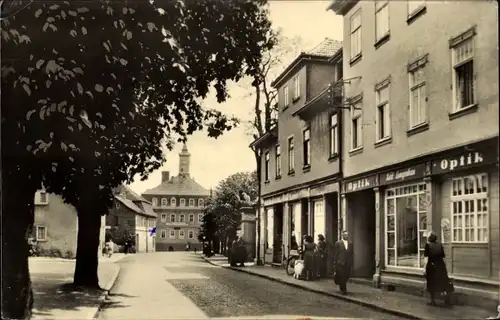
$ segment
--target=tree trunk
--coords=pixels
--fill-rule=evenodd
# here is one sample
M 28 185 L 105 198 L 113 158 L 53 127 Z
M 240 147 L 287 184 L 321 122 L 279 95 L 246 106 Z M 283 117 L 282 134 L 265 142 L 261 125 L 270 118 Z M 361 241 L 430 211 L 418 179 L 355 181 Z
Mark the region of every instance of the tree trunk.
M 2 174 L 2 216 L 1 220 L 2 242 L 2 270 L 1 274 L 2 284 L 2 300 L 1 304 L 2 310 L 2 319 L 30 319 L 33 305 L 33 294 L 29 272 L 28 255 L 28 246 L 27 239 L 31 233 L 34 220 L 34 195 L 36 188 L 32 188 L 28 179 L 8 177 L 6 172 L 11 171 L 4 167 L 4 174 Z
M 101 221 L 101 216 L 96 212 L 92 210 L 92 206 L 88 204 L 84 204 L 78 207 L 78 227 L 77 250 L 73 284 L 78 286 L 82 286 L 92 288 L 99 288 L 98 269 L 98 251 Z

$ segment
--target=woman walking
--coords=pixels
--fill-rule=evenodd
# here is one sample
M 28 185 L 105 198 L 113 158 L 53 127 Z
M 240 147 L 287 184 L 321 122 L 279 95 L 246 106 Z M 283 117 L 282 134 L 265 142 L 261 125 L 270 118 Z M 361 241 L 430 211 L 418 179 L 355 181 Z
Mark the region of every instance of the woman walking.
M 317 271 L 319 278 L 323 278 L 326 277 L 327 252 L 327 245 L 324 236 L 321 234 L 318 235 L 317 250 Z
M 448 276 L 446 265 L 444 260 L 445 254 L 442 244 L 437 241 L 437 237 L 435 233 L 431 232 L 428 238 L 428 243 L 426 243 L 424 251 L 424 257 L 427 257 L 427 261 L 425 269 L 425 274 L 427 285 L 427 291 L 429 292 L 431 301 L 430 302 L 431 305 L 436 305 L 435 300 L 436 294 L 445 293 L 445 302 L 447 306 L 451 305 L 450 295 L 452 290 L 450 290 L 451 286 L 450 280 Z

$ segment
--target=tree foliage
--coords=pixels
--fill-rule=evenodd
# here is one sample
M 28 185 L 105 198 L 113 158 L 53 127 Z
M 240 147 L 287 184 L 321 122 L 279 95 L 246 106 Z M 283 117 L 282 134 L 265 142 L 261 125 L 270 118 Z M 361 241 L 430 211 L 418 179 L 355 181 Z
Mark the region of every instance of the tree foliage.
M 245 204 L 241 197 L 241 193 L 247 194 L 252 200 L 258 198 L 258 189 L 256 172 L 246 173 L 248 172 L 241 172 L 232 175 L 221 181 L 215 189 L 212 197 L 207 202 L 205 213 L 200 232 L 200 234 L 210 240 L 217 236 L 223 239 L 228 236 L 234 235 L 241 222 L 241 209 Z
M 101 221 L 96 218 L 112 204 L 112 189 L 123 182 L 129 182 L 137 174 L 144 178 L 164 162 L 162 143 L 171 146 L 171 139 L 178 138 L 182 140 L 188 135 L 205 127 L 209 136 L 217 137 L 225 130 L 229 130 L 238 122 L 216 110 L 203 108 L 199 101 L 206 97 L 213 85 L 219 103 L 227 99 L 227 81 L 255 75 L 262 58 L 261 51 L 272 44 L 268 40 L 270 25 L 264 0 L 218 1 L 90 1 L 36 1 L 16 14 L 1 21 L 2 69 L 2 183 L 10 195 L 3 205 L 3 215 L 12 232 L 4 231 L 4 257 L 10 264 L 1 276 L 9 290 L 4 292 L 3 313 L 8 318 L 24 318 L 27 314 L 29 279 L 25 250 L 22 236 L 33 222 L 33 193 L 43 185 L 48 191 L 61 195 L 77 208 L 82 227 L 95 228 Z M 98 240 L 93 232 L 92 243 Z M 86 220 L 88 216 L 94 216 L 91 222 Z

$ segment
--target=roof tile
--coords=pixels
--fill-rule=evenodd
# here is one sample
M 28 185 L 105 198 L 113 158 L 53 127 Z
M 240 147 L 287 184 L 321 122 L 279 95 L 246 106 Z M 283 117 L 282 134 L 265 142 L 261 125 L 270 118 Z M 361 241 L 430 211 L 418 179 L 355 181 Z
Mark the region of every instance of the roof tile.
M 186 195 L 195 196 L 209 196 L 209 191 L 196 182 L 192 177 L 186 176 L 181 175 L 173 177 L 169 180 L 164 182 L 156 187 L 145 191 L 143 194 L 150 195 L 179 195 L 188 196 Z
M 304 52 L 307 54 L 313 55 L 330 57 L 334 55 L 340 50 L 342 49 L 342 42 L 340 41 L 328 38 L 325 38 L 325 40 L 311 50 Z

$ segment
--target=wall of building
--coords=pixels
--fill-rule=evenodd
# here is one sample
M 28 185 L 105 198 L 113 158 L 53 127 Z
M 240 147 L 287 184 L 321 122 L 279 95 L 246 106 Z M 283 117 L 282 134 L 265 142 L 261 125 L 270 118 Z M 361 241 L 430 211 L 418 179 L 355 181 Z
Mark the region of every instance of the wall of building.
M 127 234 L 136 235 L 136 214 L 135 212 L 116 200 L 115 201 L 115 206 L 111 209 L 110 209 L 106 218 L 106 226 L 111 227 L 108 229 L 112 237 L 113 242 L 119 245 L 124 245 L 125 240 L 123 235 Z M 117 208 L 116 203 L 119 203 Z
M 360 1 L 344 17 L 344 78 L 362 76 L 362 80 L 355 80 L 346 85 L 346 95 L 351 97 L 363 93 L 363 152 L 350 156 L 346 147 L 345 154 L 344 176 L 349 176 L 383 166 L 396 163 L 414 157 L 498 134 L 498 67 L 498 57 L 497 46 L 498 40 L 497 21 L 496 4 L 489 2 L 474 3 L 454 2 L 426 2 L 426 12 L 409 24 L 406 20 L 407 14 L 407 2 L 389 2 L 390 39 L 378 48 L 375 48 L 375 7 L 373 3 Z M 475 83 L 478 108 L 476 112 L 450 120 L 449 116 L 453 102 L 450 39 L 459 35 L 475 25 L 476 27 L 474 62 Z M 407 70 L 408 64 L 427 54 L 428 61 L 424 68 L 426 81 L 429 128 L 419 133 L 408 136 L 409 122 L 409 75 Z M 389 90 L 391 108 L 392 142 L 375 148 L 376 127 L 375 114 L 375 85 L 390 76 Z M 349 62 L 350 52 L 350 17 L 361 8 L 362 20 L 362 59 L 351 66 Z M 345 128 L 349 130 L 349 112 L 344 112 Z M 349 145 L 350 134 L 345 134 L 344 145 Z
M 330 141 L 329 129 L 331 110 L 325 110 L 320 112 L 311 119 L 306 121 L 297 116 L 292 116 L 293 113 L 303 107 L 306 102 L 305 96 L 302 92 L 300 99 L 293 103 L 290 99 L 291 105 L 283 111 L 283 87 L 280 88 L 278 127 L 279 129 L 278 140 L 263 147 L 262 151 L 262 194 L 266 195 L 286 188 L 311 181 L 334 174 L 339 171 L 338 161 L 329 160 L 329 149 Z M 334 66 L 326 64 L 316 65 L 311 64 L 299 70 L 301 90 L 305 91 L 307 85 L 311 94 L 310 100 L 323 91 L 335 77 Z M 309 127 L 311 131 L 311 167 L 309 171 L 303 172 L 303 130 Z M 288 139 L 294 136 L 294 172 L 289 174 L 288 145 Z M 276 174 L 276 147 L 279 143 L 281 151 L 281 177 L 277 179 Z M 265 152 L 269 152 L 270 158 L 269 183 L 265 182 Z M 294 82 L 290 80 L 288 85 L 292 86 Z M 290 87 L 290 97 L 294 88 Z M 311 83 L 306 83 L 307 79 Z
M 48 204 L 44 205 L 35 205 L 35 214 L 34 226 L 44 226 L 46 229 L 46 240 L 38 240 L 38 244 L 42 250 L 47 251 L 59 252 L 59 254 L 65 257 L 74 257 L 76 254 L 78 228 L 77 223 L 77 215 L 76 210 L 73 206 L 64 203 L 63 199 L 59 196 L 54 194 L 48 194 Z

